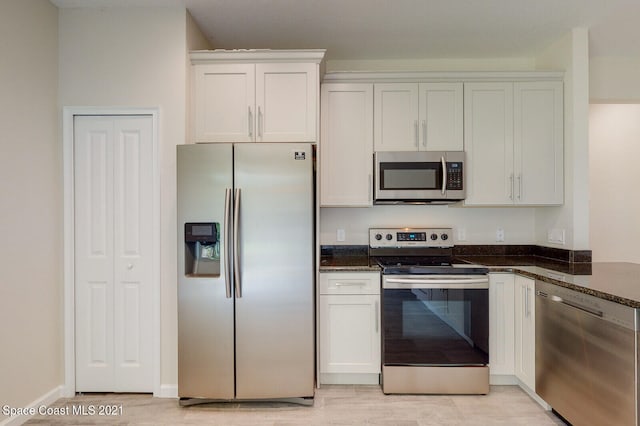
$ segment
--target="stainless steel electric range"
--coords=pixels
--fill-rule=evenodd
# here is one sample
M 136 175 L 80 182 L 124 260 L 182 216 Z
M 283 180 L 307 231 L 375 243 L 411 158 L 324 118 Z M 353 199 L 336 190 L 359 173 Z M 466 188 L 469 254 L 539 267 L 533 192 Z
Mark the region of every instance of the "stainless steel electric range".
M 453 263 L 453 241 L 451 228 L 371 228 L 369 234 L 369 254 L 382 268 L 382 386 L 384 394 L 485 394 L 489 392 L 489 345 L 488 268 Z

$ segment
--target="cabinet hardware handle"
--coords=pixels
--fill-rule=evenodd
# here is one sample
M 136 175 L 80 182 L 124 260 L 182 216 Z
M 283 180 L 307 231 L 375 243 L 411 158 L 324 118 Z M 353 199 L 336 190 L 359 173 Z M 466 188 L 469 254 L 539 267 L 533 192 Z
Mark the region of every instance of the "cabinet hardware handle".
M 253 139 L 253 131 L 254 123 L 252 110 L 251 106 L 248 106 L 248 124 L 249 138 L 252 139 Z
M 518 180 L 518 193 L 517 197 L 519 201 L 520 200 L 522 196 L 522 175 L 523 174 L 519 173 L 517 178 Z
M 423 140 L 423 144 L 422 142 L 423 147 L 427 148 L 427 125 L 426 120 L 423 120 L 422 122 Z
M 375 312 L 375 330 L 376 334 L 379 333 L 379 303 L 376 299 L 374 308 Z
M 418 120 L 415 120 L 414 123 L 414 128 L 415 146 L 418 147 L 419 147 L 419 137 L 418 124 Z
M 337 287 L 348 286 L 362 286 L 366 285 L 366 282 L 362 281 L 363 282 L 337 282 L 333 284 Z
M 258 136 L 261 140 L 262 139 L 264 130 L 263 127 L 263 115 L 262 110 L 260 106 L 258 106 Z
M 515 174 L 511 173 L 509 178 L 510 180 L 510 190 L 509 199 L 512 200 L 514 199 L 514 175 Z

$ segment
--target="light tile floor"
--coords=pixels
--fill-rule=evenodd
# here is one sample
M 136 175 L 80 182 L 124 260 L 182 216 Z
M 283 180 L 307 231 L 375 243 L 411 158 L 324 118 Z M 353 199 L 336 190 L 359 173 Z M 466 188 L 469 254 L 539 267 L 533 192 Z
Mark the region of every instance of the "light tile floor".
M 57 400 L 51 407 L 59 407 L 72 413 L 73 408 L 89 411 L 92 406 L 97 410 L 99 406 L 112 405 L 118 408 L 115 416 L 56 415 L 35 417 L 26 423 L 30 425 L 206 425 L 275 426 L 310 425 L 370 425 L 401 426 L 454 425 L 525 425 L 529 426 L 565 424 L 551 413 L 546 411 L 516 386 L 492 386 L 488 396 L 409 395 L 383 395 L 379 386 L 339 386 L 331 385 L 317 389 L 313 406 L 309 407 L 279 402 L 217 403 L 180 407 L 176 399 L 154 398 L 146 394 L 91 394 L 79 395 L 74 398 Z

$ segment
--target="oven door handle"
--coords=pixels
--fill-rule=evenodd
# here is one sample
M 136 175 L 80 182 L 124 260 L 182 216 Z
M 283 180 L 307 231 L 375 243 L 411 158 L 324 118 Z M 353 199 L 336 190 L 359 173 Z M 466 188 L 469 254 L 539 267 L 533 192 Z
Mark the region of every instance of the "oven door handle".
M 489 285 L 489 282 L 487 278 L 465 278 L 445 279 L 439 278 L 435 279 L 423 278 L 385 278 L 383 288 L 400 289 L 406 288 L 441 289 L 488 289 Z

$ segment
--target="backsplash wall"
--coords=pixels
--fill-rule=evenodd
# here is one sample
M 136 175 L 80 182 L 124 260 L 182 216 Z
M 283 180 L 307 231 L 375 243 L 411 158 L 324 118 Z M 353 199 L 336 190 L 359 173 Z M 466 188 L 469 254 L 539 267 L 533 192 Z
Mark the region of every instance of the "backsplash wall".
M 340 245 L 345 244 L 364 245 L 368 244 L 368 229 L 372 227 L 397 227 L 401 226 L 418 227 L 452 227 L 454 231 L 454 240 L 456 244 L 535 244 L 535 208 L 486 208 L 428 205 L 380 205 L 367 208 L 320 208 L 320 245 Z M 497 228 L 504 230 L 504 242 L 496 242 Z M 337 241 L 338 229 L 344 230 L 345 241 Z M 465 240 L 459 240 L 462 235 Z

